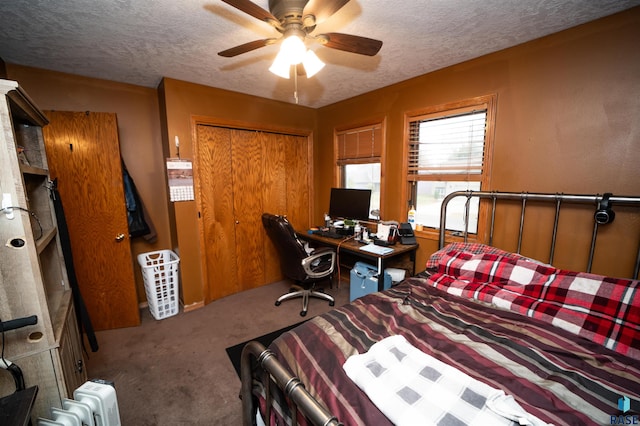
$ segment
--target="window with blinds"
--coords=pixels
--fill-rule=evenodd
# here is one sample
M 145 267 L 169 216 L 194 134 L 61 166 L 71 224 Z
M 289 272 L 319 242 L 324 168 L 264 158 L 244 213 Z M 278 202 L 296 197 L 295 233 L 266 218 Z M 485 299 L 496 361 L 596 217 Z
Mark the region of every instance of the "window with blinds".
M 337 141 L 337 150 L 338 164 L 345 164 L 361 162 L 371 162 L 375 161 L 380 162 L 382 151 L 382 129 L 380 124 L 342 131 L 336 133 Z
M 447 175 L 449 179 L 455 175 L 459 175 L 463 178 L 469 175 L 480 175 L 482 171 L 484 151 L 486 120 L 486 107 L 484 110 L 433 119 L 417 120 L 410 123 L 408 170 L 410 174 L 419 175 Z
M 426 109 L 408 114 L 406 120 L 408 126 L 407 133 L 406 165 L 409 194 L 407 209 L 413 206 L 416 211 L 416 223 L 429 228 L 438 228 L 440 221 L 440 209 L 443 198 L 452 192 L 463 190 L 471 190 L 478 191 L 487 187 L 490 173 L 490 156 L 492 140 L 494 96 L 486 96 Z M 465 204 L 449 205 L 447 223 L 453 231 L 461 231 L 467 228 L 470 233 L 478 233 L 478 220 L 481 214 L 481 204 L 471 205 L 469 215 L 465 215 Z
M 383 127 L 381 123 L 347 129 L 336 132 L 336 163 L 339 186 L 346 188 L 363 189 L 372 189 L 370 210 L 379 210 L 381 195 L 381 167 L 382 155 L 384 148 Z

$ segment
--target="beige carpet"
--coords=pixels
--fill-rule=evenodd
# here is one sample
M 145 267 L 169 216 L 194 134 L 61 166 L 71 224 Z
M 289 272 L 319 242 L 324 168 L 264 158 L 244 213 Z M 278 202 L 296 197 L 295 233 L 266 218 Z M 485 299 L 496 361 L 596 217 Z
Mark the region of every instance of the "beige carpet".
M 116 389 L 121 419 L 123 426 L 164 425 L 241 425 L 240 382 L 226 353 L 225 348 L 300 321 L 301 299 L 286 301 L 278 307 L 274 306 L 275 299 L 290 288 L 286 282 L 279 282 L 214 301 L 204 308 L 156 321 L 146 308 L 142 312 L 142 325 L 137 327 L 97 332 L 100 350 L 90 354 L 87 364 L 89 377 L 114 381 Z M 343 281 L 340 289 L 327 289 L 336 299 L 336 307 L 347 303 L 349 298 L 348 284 Z M 331 309 L 326 301 L 311 298 L 307 319 Z

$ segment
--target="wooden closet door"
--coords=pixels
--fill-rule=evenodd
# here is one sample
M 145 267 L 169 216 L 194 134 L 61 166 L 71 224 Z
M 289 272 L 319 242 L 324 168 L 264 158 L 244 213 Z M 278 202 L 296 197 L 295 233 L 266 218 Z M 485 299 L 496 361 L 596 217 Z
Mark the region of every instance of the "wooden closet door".
M 235 293 L 240 291 L 236 260 L 236 246 L 231 144 L 231 129 L 205 125 L 197 125 L 197 143 L 195 149 L 195 181 L 198 207 L 200 215 L 200 243 L 202 272 L 207 288 L 207 302 Z
M 266 237 L 261 218 L 264 208 L 264 200 L 269 196 L 263 183 L 265 171 L 263 165 L 264 146 L 270 135 L 266 133 L 235 129 L 231 130 L 233 191 L 233 203 L 235 220 L 236 252 L 236 262 L 238 274 L 238 281 L 241 291 L 257 287 L 264 284 L 264 241 Z
M 51 179 L 58 178 L 58 189 L 63 202 L 72 247 L 74 264 L 79 287 L 95 330 L 111 329 L 139 325 L 140 321 L 128 227 L 128 221 L 125 202 L 116 115 L 111 113 L 46 111 L 50 122 L 43 130 Z
M 266 132 L 224 128 L 199 123 L 196 130 L 197 137 L 196 156 L 196 183 L 201 226 L 201 247 L 203 272 L 208 290 L 208 302 L 228 295 L 276 281 L 282 278 L 277 255 L 264 231 L 261 220 L 262 212 L 290 215 L 295 226 L 308 227 L 309 218 L 309 167 L 307 138 Z
M 275 214 L 282 214 L 287 212 L 287 195 L 286 191 L 287 185 L 287 178 L 286 167 L 287 163 L 286 152 L 283 148 L 287 135 L 271 134 L 269 138 L 265 137 L 265 143 L 263 146 L 262 168 L 263 172 L 263 196 L 264 200 L 263 207 L 263 212 Z M 269 238 L 264 238 L 264 273 L 265 271 L 264 283 L 270 283 L 282 279 L 282 275 L 280 267 L 278 254 L 272 242 Z
M 309 229 L 311 225 L 310 220 L 310 202 L 311 194 L 310 190 L 311 180 L 311 162 L 308 138 L 301 136 L 285 135 L 281 135 L 279 145 L 284 152 L 284 158 L 286 158 L 285 168 L 286 200 L 286 213 L 289 220 L 293 225 L 296 230 L 305 231 Z

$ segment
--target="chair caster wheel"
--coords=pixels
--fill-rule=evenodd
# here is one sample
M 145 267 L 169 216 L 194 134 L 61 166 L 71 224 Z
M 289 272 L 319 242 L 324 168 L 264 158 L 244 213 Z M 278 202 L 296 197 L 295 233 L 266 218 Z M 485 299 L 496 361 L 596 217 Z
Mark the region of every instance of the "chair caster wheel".
M 332 306 L 332 308 L 335 304 L 335 302 L 329 302 L 329 306 Z
M 305 315 L 306 317 L 307 311 L 301 311 L 300 314 L 300 316 L 304 317 Z
M 275 306 L 280 306 L 281 302 L 280 301 L 276 301 L 275 304 Z

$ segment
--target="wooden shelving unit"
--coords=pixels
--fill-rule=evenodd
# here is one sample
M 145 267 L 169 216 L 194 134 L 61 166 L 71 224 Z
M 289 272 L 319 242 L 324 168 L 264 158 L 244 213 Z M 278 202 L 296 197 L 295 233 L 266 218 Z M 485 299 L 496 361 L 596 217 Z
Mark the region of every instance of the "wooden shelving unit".
M 86 381 L 82 348 L 70 289 L 49 188 L 49 175 L 42 131 L 48 120 L 16 82 L 0 79 L 0 198 L 10 200 L 10 208 L 0 211 L 0 319 L 4 321 L 34 315 L 38 318 L 38 324 L 4 332 L 4 357 L 22 368 L 27 388 L 35 385 L 39 388 L 33 411 L 33 419 L 49 416 L 50 407 L 61 407 L 62 399 L 71 396 L 74 389 Z M 0 378 L 0 396 L 7 395 L 16 390 L 10 374 L 2 374 Z

